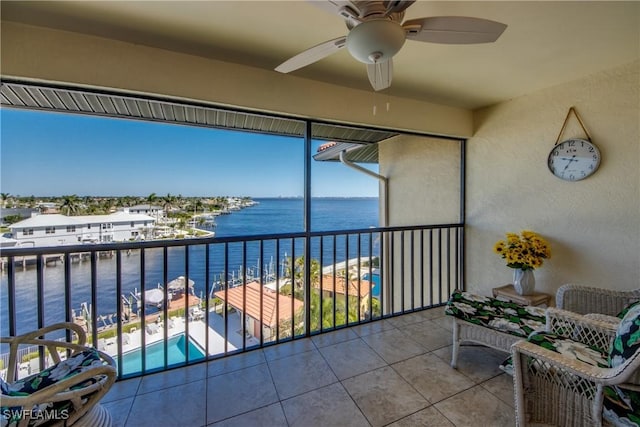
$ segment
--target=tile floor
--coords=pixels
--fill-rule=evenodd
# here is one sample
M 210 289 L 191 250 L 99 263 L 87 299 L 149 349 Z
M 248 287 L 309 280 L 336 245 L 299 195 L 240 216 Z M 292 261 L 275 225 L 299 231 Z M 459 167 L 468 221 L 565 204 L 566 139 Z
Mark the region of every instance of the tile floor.
M 515 426 L 512 379 L 497 368 L 505 354 L 480 346 L 462 346 L 457 370 L 450 368 L 451 342 L 450 320 L 439 308 L 406 315 L 282 344 L 202 364 L 118 382 L 103 400 L 117 426 L 208 426 L 223 427 L 284 426 L 403 426 L 497 426 Z

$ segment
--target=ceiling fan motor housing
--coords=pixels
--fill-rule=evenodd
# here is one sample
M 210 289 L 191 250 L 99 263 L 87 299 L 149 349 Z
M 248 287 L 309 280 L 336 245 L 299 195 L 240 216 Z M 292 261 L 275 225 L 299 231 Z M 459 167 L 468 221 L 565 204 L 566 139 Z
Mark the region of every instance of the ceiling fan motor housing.
M 402 47 L 405 41 L 405 31 L 399 23 L 386 19 L 377 19 L 364 22 L 358 25 L 351 30 L 347 36 L 346 43 L 346 47 L 353 57 L 359 61 L 368 64 L 384 62 L 392 58 Z

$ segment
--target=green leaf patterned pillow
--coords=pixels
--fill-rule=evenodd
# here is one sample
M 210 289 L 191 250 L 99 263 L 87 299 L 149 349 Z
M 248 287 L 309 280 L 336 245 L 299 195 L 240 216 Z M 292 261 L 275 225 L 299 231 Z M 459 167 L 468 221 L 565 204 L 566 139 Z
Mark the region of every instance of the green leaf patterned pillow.
M 611 367 L 616 367 L 621 365 L 635 353 L 640 347 L 640 301 L 631 305 L 621 321 L 618 327 L 614 341 L 610 352 L 608 361 Z

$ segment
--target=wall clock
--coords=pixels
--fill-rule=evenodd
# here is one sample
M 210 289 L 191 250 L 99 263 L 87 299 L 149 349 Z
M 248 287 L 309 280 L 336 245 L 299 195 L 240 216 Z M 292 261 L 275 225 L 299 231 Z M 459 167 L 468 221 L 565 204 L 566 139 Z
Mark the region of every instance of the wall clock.
M 569 181 L 578 181 L 586 178 L 594 173 L 599 168 L 601 157 L 597 146 L 588 140 L 575 138 L 566 140 L 555 145 L 549 154 L 548 159 L 548 166 L 550 171 L 558 178 Z

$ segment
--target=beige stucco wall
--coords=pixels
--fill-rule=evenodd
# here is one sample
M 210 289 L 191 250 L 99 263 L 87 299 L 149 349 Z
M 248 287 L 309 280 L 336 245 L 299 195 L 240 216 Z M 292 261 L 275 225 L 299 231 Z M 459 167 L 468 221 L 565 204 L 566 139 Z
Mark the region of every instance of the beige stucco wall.
M 535 271 L 538 289 L 552 293 L 562 284 L 572 282 L 614 289 L 638 288 L 640 284 L 640 73 L 640 61 L 515 99 L 475 113 L 476 133 L 468 142 L 467 173 L 467 283 L 470 290 L 489 293 L 491 287 L 510 282 L 512 272 L 492 250 L 493 244 L 504 236 L 504 232 L 530 229 L 540 233 L 550 241 L 553 254 L 541 269 Z M 580 182 L 565 182 L 553 176 L 547 169 L 547 157 L 557 138 L 568 110 L 574 105 L 602 154 L 602 162 L 596 174 Z M 572 137 L 585 137 L 576 119 L 571 118 L 562 140 Z
M 114 88 L 135 93 L 145 93 L 264 111 L 283 113 L 298 116 L 446 135 L 467 136 L 472 132 L 472 111 L 401 98 L 317 82 L 290 75 L 138 45 L 97 37 L 2 21 L 1 30 L 1 60 L 3 77 L 18 77 L 95 87 Z M 373 105 L 377 105 L 377 115 L 373 114 Z M 391 107 L 386 111 L 387 101 Z
M 388 178 L 388 194 L 390 210 L 387 226 L 456 223 L 460 222 L 460 162 L 461 142 L 452 140 L 411 135 L 402 135 L 379 145 L 380 174 Z

